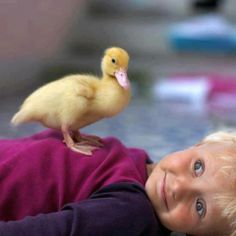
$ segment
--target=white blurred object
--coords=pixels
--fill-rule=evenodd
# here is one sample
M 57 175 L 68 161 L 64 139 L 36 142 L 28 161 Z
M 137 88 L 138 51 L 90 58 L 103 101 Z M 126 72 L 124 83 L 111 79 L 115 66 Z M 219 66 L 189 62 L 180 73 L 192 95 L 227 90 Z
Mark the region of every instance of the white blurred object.
M 176 78 L 172 79 L 164 78 L 160 81 L 157 82 L 154 87 L 154 97 L 160 100 L 167 101 L 183 102 L 201 106 L 205 104 L 211 88 L 211 86 L 209 82 L 207 77 L 201 76 L 198 77 L 194 77 L 194 80 L 190 77 L 189 79 L 185 77 L 181 79 L 181 77 Z
M 232 28 L 230 24 L 220 15 L 216 14 L 210 14 L 208 15 L 196 17 L 192 19 L 185 22 L 174 24 L 171 28 L 172 33 L 188 36 L 224 36 L 232 33 Z

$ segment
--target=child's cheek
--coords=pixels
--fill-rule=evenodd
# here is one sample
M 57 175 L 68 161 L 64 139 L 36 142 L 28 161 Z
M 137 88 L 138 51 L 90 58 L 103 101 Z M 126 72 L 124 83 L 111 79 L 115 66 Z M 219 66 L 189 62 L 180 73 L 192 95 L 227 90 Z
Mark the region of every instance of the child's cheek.
M 174 231 L 181 232 L 191 232 L 195 226 L 197 222 L 195 217 L 192 212 L 191 214 L 189 210 L 190 209 L 188 209 L 184 207 L 176 207 L 175 209 L 171 210 L 160 216 L 160 219 L 163 224 L 168 228 Z

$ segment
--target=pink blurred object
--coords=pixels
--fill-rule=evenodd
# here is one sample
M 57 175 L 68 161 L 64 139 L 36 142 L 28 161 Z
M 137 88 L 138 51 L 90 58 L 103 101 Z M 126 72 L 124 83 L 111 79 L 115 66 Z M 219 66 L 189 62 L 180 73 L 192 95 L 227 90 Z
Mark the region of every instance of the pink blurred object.
M 232 109 L 236 110 L 236 75 L 232 75 L 206 74 L 178 74 L 164 79 L 156 84 L 154 92 L 157 97 L 162 100 L 183 101 L 197 104 L 206 106 L 210 109 L 216 109 L 225 110 Z
M 209 108 L 213 109 L 228 110 L 236 110 L 236 76 L 230 76 L 212 75 L 214 76 L 209 76 L 209 80 L 211 85 L 211 90 L 209 91 L 208 100 L 208 104 Z

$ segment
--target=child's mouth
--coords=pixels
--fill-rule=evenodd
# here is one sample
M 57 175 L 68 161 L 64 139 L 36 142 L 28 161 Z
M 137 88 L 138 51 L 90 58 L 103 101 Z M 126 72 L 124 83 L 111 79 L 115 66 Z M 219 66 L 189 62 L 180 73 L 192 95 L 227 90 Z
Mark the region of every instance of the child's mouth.
M 166 174 L 167 176 L 166 172 L 165 172 L 161 186 L 161 196 L 164 202 L 167 209 L 168 210 L 169 210 L 166 196 Z

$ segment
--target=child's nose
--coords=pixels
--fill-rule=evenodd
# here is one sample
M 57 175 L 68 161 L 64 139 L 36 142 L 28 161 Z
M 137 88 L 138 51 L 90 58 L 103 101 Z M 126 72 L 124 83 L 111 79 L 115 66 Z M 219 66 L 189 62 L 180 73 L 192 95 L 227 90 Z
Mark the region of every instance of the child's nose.
M 172 196 L 174 200 L 179 201 L 184 199 L 188 196 L 193 192 L 193 186 L 191 182 L 188 178 L 182 177 L 176 177 L 172 184 Z

